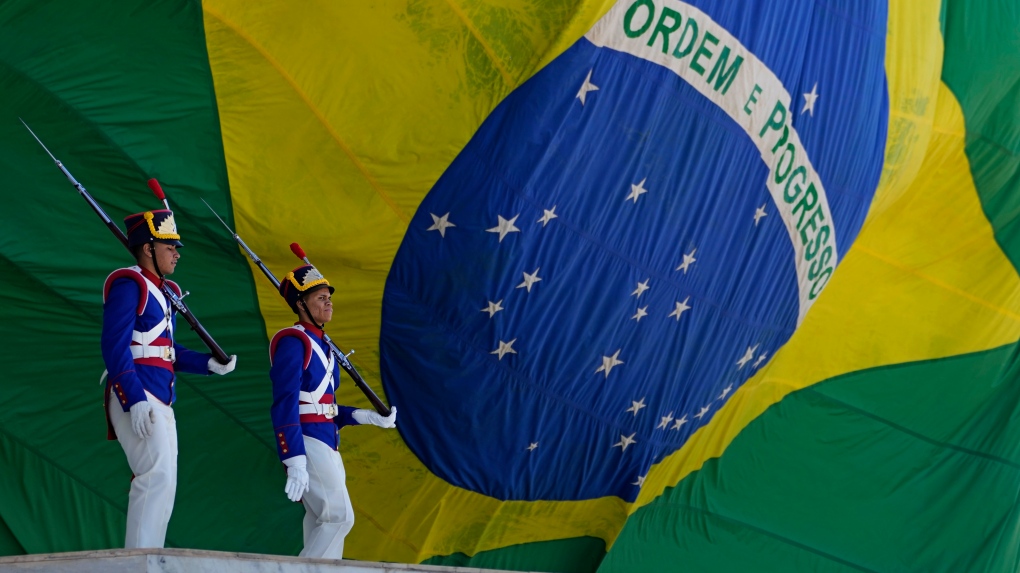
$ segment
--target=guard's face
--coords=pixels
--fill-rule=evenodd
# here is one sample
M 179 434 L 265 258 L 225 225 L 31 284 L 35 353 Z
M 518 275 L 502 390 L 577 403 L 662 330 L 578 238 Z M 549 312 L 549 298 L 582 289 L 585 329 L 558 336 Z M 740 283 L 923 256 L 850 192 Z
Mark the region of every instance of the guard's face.
M 171 275 L 175 270 L 180 254 L 175 245 L 158 242 L 148 243 L 152 249 L 160 271 L 165 275 Z
M 333 311 L 330 292 L 328 288 L 320 288 L 304 298 L 307 309 L 311 317 L 316 324 L 323 324 L 327 323 L 331 320 Z

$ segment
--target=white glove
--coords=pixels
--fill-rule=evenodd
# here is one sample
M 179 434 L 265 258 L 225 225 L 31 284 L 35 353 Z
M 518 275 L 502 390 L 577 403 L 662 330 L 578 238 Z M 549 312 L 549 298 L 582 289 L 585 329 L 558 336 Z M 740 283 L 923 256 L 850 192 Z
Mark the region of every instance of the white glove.
M 134 433 L 138 438 L 143 440 L 149 438 L 152 434 L 155 417 L 151 404 L 147 401 L 140 401 L 130 407 L 131 423 L 132 429 Z
M 210 372 L 215 374 L 224 375 L 234 370 L 236 363 L 237 355 L 231 355 L 228 364 L 221 364 L 213 358 L 209 359 L 207 367 Z
M 396 425 L 396 418 L 397 410 L 395 406 L 391 408 L 391 412 L 388 417 L 384 417 L 374 411 L 365 409 L 360 409 L 356 410 L 352 413 L 352 417 L 360 424 L 370 424 L 378 426 L 382 428 L 394 428 Z
M 306 470 L 306 457 L 302 455 L 287 459 L 283 462 L 288 466 L 287 471 L 288 477 L 285 486 L 285 492 L 288 498 L 293 502 L 297 502 L 301 500 L 303 493 L 309 490 L 309 476 Z

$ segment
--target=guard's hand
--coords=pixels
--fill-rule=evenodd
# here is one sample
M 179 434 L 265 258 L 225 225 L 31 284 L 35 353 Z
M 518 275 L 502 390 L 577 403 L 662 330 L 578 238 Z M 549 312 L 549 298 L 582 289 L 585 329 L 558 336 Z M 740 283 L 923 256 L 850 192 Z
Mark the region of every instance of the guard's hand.
M 140 439 L 144 440 L 150 437 L 152 434 L 155 417 L 151 404 L 147 401 L 140 401 L 130 407 L 131 423 L 132 429 L 135 435 Z
M 237 355 L 231 355 L 228 364 L 221 364 L 213 358 L 209 359 L 207 367 L 210 372 L 215 374 L 224 375 L 234 370 L 236 363 Z
M 305 492 L 309 490 L 309 476 L 303 463 L 302 464 L 289 466 L 287 470 L 288 477 L 285 486 L 285 492 L 289 500 L 296 503 L 301 500 Z
M 384 417 L 372 410 L 362 409 L 355 410 L 351 416 L 360 424 L 370 424 L 378 426 L 382 428 L 394 428 L 396 425 L 396 420 L 397 410 L 395 406 L 391 408 L 390 416 Z

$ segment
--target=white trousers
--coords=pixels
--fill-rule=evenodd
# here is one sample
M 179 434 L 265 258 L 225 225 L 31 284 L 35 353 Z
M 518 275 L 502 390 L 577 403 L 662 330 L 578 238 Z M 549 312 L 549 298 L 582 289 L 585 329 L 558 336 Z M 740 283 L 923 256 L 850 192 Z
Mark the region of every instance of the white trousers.
M 111 393 L 108 409 L 111 421 L 119 441 L 124 451 L 130 468 L 134 475 L 130 488 L 125 543 L 125 548 L 160 548 L 164 546 L 168 523 L 173 509 L 177 483 L 177 462 L 178 450 L 176 426 L 173 409 L 149 395 L 155 419 L 152 435 L 144 440 L 137 437 L 132 429 L 130 413 L 123 411 L 115 396 Z
M 345 537 L 353 527 L 354 516 L 345 482 L 346 476 L 340 453 L 318 440 L 307 436 L 303 436 L 307 459 L 307 469 L 309 476 L 309 490 L 304 495 L 302 501 L 306 510 L 303 522 L 304 547 L 299 556 L 304 557 L 334 559 L 342 558 Z

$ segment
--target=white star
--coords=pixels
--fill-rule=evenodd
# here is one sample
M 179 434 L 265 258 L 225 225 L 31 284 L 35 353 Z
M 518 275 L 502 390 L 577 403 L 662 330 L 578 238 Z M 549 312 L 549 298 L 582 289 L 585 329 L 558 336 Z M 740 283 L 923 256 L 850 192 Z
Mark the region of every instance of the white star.
M 633 202 L 636 204 L 639 196 L 647 192 L 648 191 L 642 187 L 647 178 L 641 180 L 637 185 L 631 184 L 631 192 L 624 201 L 633 199 Z
M 627 447 L 637 442 L 634 438 L 636 432 L 629 436 L 625 436 L 621 434 L 620 441 L 611 447 L 616 447 L 618 446 L 622 448 L 622 451 L 626 451 Z
M 695 248 L 691 253 L 683 255 L 683 263 L 674 270 L 682 270 L 685 275 L 691 264 L 692 264 L 697 260 L 694 256 L 697 249 Z
M 673 412 L 671 412 L 666 416 L 661 417 L 660 422 L 656 429 L 666 429 L 673 420 Z
M 591 77 L 593 69 L 590 69 L 588 73 L 586 78 L 579 91 L 575 97 L 581 100 L 582 106 L 585 104 L 586 96 L 587 93 L 593 91 L 597 91 L 600 89 L 598 87 L 591 83 Z
M 754 222 L 755 226 L 758 226 L 760 219 L 766 217 L 767 215 L 765 208 L 767 204 L 764 204 L 756 210 L 754 217 Z
M 643 476 L 638 476 L 636 481 L 631 483 L 631 485 L 635 485 L 639 487 L 642 487 L 645 480 L 647 476 Z
M 757 344 L 753 347 L 748 347 L 745 353 L 739 361 L 735 364 L 738 366 L 738 370 L 743 368 L 746 363 L 753 359 L 754 353 L 759 345 Z
M 498 354 L 498 359 L 501 360 L 504 355 L 508 353 L 516 354 L 517 352 L 511 347 L 517 339 L 514 339 L 509 342 L 499 341 L 499 347 L 495 350 L 490 353 L 493 354 Z
M 534 283 L 539 282 L 542 280 L 537 274 L 541 268 L 537 268 L 532 274 L 523 273 L 523 282 L 515 288 L 525 288 L 530 294 L 530 289 Z
M 762 353 L 756 360 L 752 366 L 756 368 L 766 359 L 767 355 L 767 353 Z
M 732 391 L 732 384 L 724 388 L 722 392 L 718 398 L 718 400 L 724 400 L 728 394 Z
M 538 445 L 539 445 L 538 442 L 533 442 L 526 448 L 529 452 L 534 450 L 537 449 Z
M 675 303 L 675 310 L 667 316 L 671 317 L 675 316 L 678 322 L 683 312 L 693 307 L 686 305 L 690 297 L 688 296 L 684 301 Z
M 456 225 L 448 221 L 449 212 L 441 217 L 438 217 L 434 214 L 430 213 L 431 216 L 434 222 L 427 230 L 428 231 L 438 230 L 443 238 L 445 238 L 445 230 L 450 227 L 455 227 Z
M 683 417 L 675 420 L 673 425 L 672 430 L 679 430 L 681 426 L 687 423 L 687 418 L 685 414 Z
M 817 81 L 812 88 L 811 92 L 802 94 L 805 100 L 805 104 L 801 112 L 802 115 L 805 111 L 809 112 L 809 115 L 813 117 L 813 109 L 817 99 L 819 97 L 817 93 Z
M 641 318 L 642 318 L 648 314 L 646 310 L 649 307 L 647 306 L 638 308 L 636 314 L 631 317 L 633 319 L 639 322 Z
M 501 305 L 502 299 L 496 302 L 488 301 L 488 306 L 480 310 L 483 312 L 488 312 L 491 318 L 495 313 L 504 309 Z
M 624 363 L 624 362 L 618 359 L 620 348 L 611 356 L 602 356 L 602 365 L 594 373 L 605 372 L 605 377 L 608 378 L 609 373 L 614 367 Z
M 550 209 L 544 209 L 544 213 L 542 217 L 535 222 L 542 222 L 543 228 L 551 220 L 558 217 L 555 211 L 556 206 L 555 205 Z
M 648 284 L 650 279 L 647 279 L 643 282 L 637 283 L 636 289 L 630 294 L 633 296 L 640 297 L 644 292 L 650 288 Z
M 519 214 L 508 220 L 504 219 L 501 215 L 498 215 L 498 226 L 485 230 L 488 232 L 499 233 L 499 243 L 503 240 L 508 233 L 515 232 L 520 232 L 520 230 L 514 226 L 514 223 L 519 216 Z
M 706 415 L 707 413 L 710 409 L 710 405 L 704 407 L 700 409 L 699 413 L 695 415 L 695 418 L 699 418 L 699 419 Z
M 644 397 L 639 401 L 632 401 L 632 406 L 625 411 L 628 412 L 633 412 L 635 418 L 640 410 L 641 409 L 647 407 L 644 403 Z

